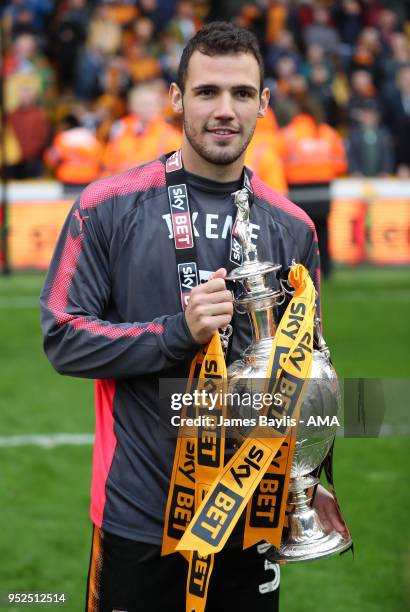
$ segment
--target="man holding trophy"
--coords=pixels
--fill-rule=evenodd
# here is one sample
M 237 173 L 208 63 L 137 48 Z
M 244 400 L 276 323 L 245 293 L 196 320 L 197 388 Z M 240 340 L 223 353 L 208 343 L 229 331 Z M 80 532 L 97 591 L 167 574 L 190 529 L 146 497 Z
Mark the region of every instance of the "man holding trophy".
M 91 516 L 94 526 L 86 605 L 86 611 L 157 611 L 278 610 L 279 568 L 276 561 L 322 557 L 347 548 L 351 542 L 333 497 L 319 484 L 312 509 L 306 490 L 317 485 L 317 472 L 331 448 L 329 437 L 321 437 L 319 459 L 308 464 L 313 477 L 301 469 L 311 452 L 285 428 L 267 437 L 245 433 L 232 443 L 219 437 L 214 462 L 201 463 L 200 455 L 211 435 L 166 440 L 158 435 L 159 411 L 158 386 L 160 378 L 189 378 L 194 385 L 194 372 L 213 372 L 234 386 L 245 371 L 248 380 L 256 374 L 272 387 L 286 388 L 295 379 L 294 414 L 303 413 L 303 392 L 314 403 L 314 390 L 303 382 L 316 367 L 313 346 L 314 311 L 318 308 L 319 264 L 316 235 L 312 222 L 300 209 L 272 190 L 242 164 L 258 118 L 264 116 L 269 102 L 269 90 L 263 87 L 263 62 L 253 34 L 224 22 L 209 23 L 188 43 L 181 60 L 177 82 L 170 87 L 171 106 L 184 117 L 182 149 L 153 162 L 89 185 L 76 201 L 60 236 L 41 297 L 44 346 L 50 360 L 59 373 L 96 379 L 96 427 L 91 494 Z M 283 499 L 275 516 L 275 548 L 269 547 L 270 533 L 253 520 L 252 505 L 257 491 L 263 505 L 280 479 Z M 326 369 L 326 348 L 316 323 L 315 351 L 321 355 L 320 378 Z M 231 324 L 233 331 L 225 361 L 220 338 Z M 297 376 L 298 352 L 306 346 L 305 376 Z M 286 293 L 293 296 L 280 322 L 276 316 Z M 226 282 L 242 285 L 242 293 L 234 300 Z M 296 511 L 285 517 L 288 489 Z M 291 268 L 288 283 L 274 275 Z M 243 474 L 259 473 L 246 487 Z M 290 338 L 288 345 L 280 344 L 282 333 Z M 317 543 L 309 553 L 305 545 L 313 540 Z M 283 536 L 286 521 L 289 540 L 287 546 Z M 237 479 L 229 481 L 228 467 Z M 247 544 L 242 551 L 243 528 Z

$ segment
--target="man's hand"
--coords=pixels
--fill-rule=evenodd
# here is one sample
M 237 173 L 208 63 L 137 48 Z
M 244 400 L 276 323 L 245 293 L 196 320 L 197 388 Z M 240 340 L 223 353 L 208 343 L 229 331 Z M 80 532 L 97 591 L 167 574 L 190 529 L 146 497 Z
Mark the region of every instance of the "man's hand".
M 226 289 L 226 285 L 224 279 L 228 272 L 224 268 L 220 268 L 214 273 L 206 283 L 197 286 L 191 291 L 188 305 L 185 311 L 185 316 L 188 327 L 195 341 L 201 344 L 206 344 L 210 340 L 214 333 L 218 328 L 222 328 L 229 324 L 233 315 L 233 302 L 231 292 Z
M 335 530 L 347 537 L 347 528 L 341 518 L 333 496 L 319 483 L 316 493 L 313 505 L 318 514 L 319 518 L 324 530 L 327 532 Z

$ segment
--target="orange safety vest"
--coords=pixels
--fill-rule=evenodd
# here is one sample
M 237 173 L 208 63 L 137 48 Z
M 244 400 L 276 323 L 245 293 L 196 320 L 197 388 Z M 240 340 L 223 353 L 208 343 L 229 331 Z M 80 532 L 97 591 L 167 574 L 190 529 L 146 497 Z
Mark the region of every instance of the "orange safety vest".
M 308 183 L 320 183 L 329 182 L 347 171 L 347 163 L 345 151 L 342 139 L 336 131 L 326 124 L 317 124 L 309 115 L 301 114 L 294 118 L 289 125 L 281 130 L 283 150 L 283 155 L 287 180 L 289 184 Z
M 288 189 L 283 161 L 277 151 L 272 144 L 259 138 L 254 136 L 247 148 L 245 159 L 245 165 L 254 171 L 270 188 L 283 194 L 287 193 Z
M 112 137 L 106 145 L 103 157 L 104 175 L 116 173 L 153 160 L 166 153 L 180 148 L 182 139 L 181 134 L 161 117 L 155 119 L 141 129 L 141 124 L 137 117 L 131 115 L 121 119 Z
M 245 159 L 245 165 L 252 169 L 266 184 L 274 190 L 284 194 L 288 192 L 284 166 L 281 155 L 281 143 L 278 137 L 278 127 L 275 116 L 271 108 L 268 108 L 265 117 L 258 119 L 253 137 L 247 148 Z
M 277 122 L 275 115 L 272 109 L 268 106 L 265 116 L 262 118 L 258 118 L 256 124 L 255 133 L 264 134 L 268 136 L 277 134 L 279 128 Z
M 100 174 L 100 161 L 102 152 L 102 148 L 95 136 L 87 129 L 83 127 L 77 127 L 62 132 L 56 135 L 53 141 L 51 148 L 46 151 L 44 157 L 46 164 L 53 168 L 57 179 L 66 184 L 86 184 L 98 178 Z

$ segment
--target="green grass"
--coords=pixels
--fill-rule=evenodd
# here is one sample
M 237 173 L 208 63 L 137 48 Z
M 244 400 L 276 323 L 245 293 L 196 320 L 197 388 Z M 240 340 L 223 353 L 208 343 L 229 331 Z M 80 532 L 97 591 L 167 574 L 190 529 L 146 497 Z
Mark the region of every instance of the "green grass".
M 318 611 L 353 612 L 401 612 L 410 608 L 410 534 L 408 512 L 410 506 L 409 481 L 409 439 L 396 439 L 338 439 L 335 456 L 335 477 L 341 505 L 354 537 L 355 553 L 307 564 L 290 565 L 283 568 L 282 612 Z M 0 448 L 0 594 L 12 591 L 65 592 L 70 600 L 64 609 L 74 612 L 83 609 L 84 592 L 88 563 L 91 532 L 88 514 L 92 446 L 45 449 L 27 446 L 16 448 Z M 18 275 L 0 279 L 0 436 L 60 432 L 91 432 L 93 427 L 93 382 L 62 377 L 53 372 L 42 352 L 37 301 L 43 275 Z M 346 377 L 410 378 L 409 344 L 410 276 L 408 269 L 364 269 L 338 270 L 332 279 L 324 283 L 322 300 L 326 339 L 339 375 Z M 20 610 L 25 608 L 16 606 L 7 609 Z
M 335 481 L 339 501 L 354 540 L 354 556 L 349 552 L 343 555 L 306 564 L 297 564 L 285 566 L 282 571 L 282 594 L 283 611 L 290 612 L 314 612 L 331 610 L 335 612 L 403 612 L 410 609 L 410 601 L 407 591 L 410 574 L 410 531 L 408 517 L 408 506 L 410 499 L 408 488 L 410 474 L 408 439 L 338 439 L 335 450 Z
M 409 378 L 410 374 L 409 348 L 410 344 L 410 326 L 409 322 L 410 302 L 410 269 L 383 269 L 361 268 L 353 270 L 346 269 L 338 270 L 332 280 L 323 282 L 322 295 L 322 304 L 325 338 L 331 349 L 333 360 L 340 376 L 353 377 Z

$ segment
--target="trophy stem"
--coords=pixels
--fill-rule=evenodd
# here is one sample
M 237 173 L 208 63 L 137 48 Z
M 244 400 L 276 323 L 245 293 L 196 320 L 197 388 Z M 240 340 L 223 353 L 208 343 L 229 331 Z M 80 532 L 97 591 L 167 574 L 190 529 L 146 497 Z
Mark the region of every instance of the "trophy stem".
M 289 516 L 290 528 L 293 542 L 302 542 L 306 540 L 319 539 L 324 535 L 323 529 L 316 511 L 311 506 L 311 497 L 302 489 L 291 491 L 289 495 L 289 504 L 295 508 Z

